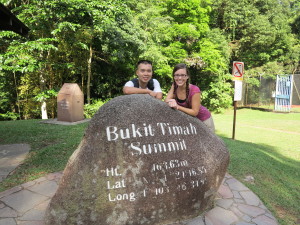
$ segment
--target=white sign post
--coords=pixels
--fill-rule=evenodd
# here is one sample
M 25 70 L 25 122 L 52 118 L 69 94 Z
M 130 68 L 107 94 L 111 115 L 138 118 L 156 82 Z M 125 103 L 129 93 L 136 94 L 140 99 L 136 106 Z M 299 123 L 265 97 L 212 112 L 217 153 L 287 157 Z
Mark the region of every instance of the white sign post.
M 238 62 L 234 61 L 233 63 L 233 67 L 232 71 L 233 79 L 235 83 L 234 90 L 234 113 L 233 130 L 232 139 L 235 139 L 235 133 L 236 117 L 237 101 L 241 101 L 242 97 L 242 88 L 243 84 L 242 79 L 243 81 L 244 67 L 244 63 L 242 62 Z
M 242 99 L 242 89 L 243 83 L 242 81 L 236 80 L 237 81 L 233 81 L 235 82 L 234 91 L 234 101 L 241 101 Z

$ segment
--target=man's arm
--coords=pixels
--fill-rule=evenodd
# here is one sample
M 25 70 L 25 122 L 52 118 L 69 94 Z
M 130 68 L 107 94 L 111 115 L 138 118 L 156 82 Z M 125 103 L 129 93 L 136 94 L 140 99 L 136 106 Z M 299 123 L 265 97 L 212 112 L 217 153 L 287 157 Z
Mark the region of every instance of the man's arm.
M 125 95 L 136 94 L 150 94 L 150 91 L 152 90 L 138 88 L 134 87 L 134 83 L 132 81 L 128 81 L 124 86 L 123 88 L 123 92 Z
M 132 81 L 128 81 L 123 88 L 123 92 L 125 95 L 136 94 L 147 94 L 151 95 L 151 96 L 161 100 L 163 95 L 162 94 L 162 90 L 161 92 L 160 86 L 158 82 L 156 81 L 157 83 L 154 83 L 155 89 L 152 91 L 148 89 L 146 89 L 138 88 L 134 87 L 134 85 Z M 158 85 L 156 84 L 158 83 Z
M 147 94 L 151 95 L 151 96 L 161 100 L 163 96 L 162 92 L 155 92 L 148 89 L 144 89 L 132 87 L 124 86 L 123 88 L 123 92 L 125 95 L 136 94 Z
M 138 88 L 134 87 L 124 86 L 123 88 L 123 92 L 125 95 L 136 94 L 150 94 L 151 90 L 147 89 Z
M 162 92 L 156 92 L 156 96 L 155 97 L 160 100 L 162 100 L 163 94 Z

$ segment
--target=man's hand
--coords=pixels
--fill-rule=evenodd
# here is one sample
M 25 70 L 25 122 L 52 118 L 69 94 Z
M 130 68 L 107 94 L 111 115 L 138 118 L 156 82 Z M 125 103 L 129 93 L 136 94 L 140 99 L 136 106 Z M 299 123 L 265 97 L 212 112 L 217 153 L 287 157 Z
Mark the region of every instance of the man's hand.
M 172 108 L 178 109 L 178 105 L 175 99 L 170 99 L 168 100 L 167 101 L 168 105 Z
M 162 98 L 162 94 L 163 93 L 159 92 L 150 91 L 149 94 L 151 96 L 161 100 Z
M 149 95 L 153 97 L 156 97 L 157 96 L 157 92 L 151 91 L 150 91 Z

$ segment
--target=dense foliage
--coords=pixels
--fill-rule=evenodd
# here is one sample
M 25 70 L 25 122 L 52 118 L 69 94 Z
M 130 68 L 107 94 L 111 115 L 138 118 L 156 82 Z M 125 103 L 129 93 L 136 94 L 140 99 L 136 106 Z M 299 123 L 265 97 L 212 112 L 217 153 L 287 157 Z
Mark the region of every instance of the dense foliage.
M 232 61 L 243 61 L 248 72 L 246 82 L 253 82 L 253 78 L 262 74 L 258 71 L 268 71 L 270 76 L 275 76 L 277 72 L 294 73 L 299 66 L 300 52 L 300 3 L 295 0 L 270 1 L 258 0 L 166 0 L 162 1 L 156 0 L 139 1 L 135 0 L 29 0 L 0 0 L 23 22 L 31 29 L 27 39 L 8 31 L 0 31 L 0 119 L 25 119 L 42 117 L 40 107 L 47 105 L 48 116 L 56 117 L 56 95 L 63 83 L 74 82 L 80 85 L 85 95 L 85 103 L 101 102 L 122 94 L 122 87 L 126 81 L 134 77 L 136 62 L 140 59 L 148 59 L 154 62 L 155 77 L 161 82 L 164 91 L 168 90 L 172 81 L 171 75 L 172 67 L 177 63 L 184 62 L 189 65 L 192 75 L 191 82 L 199 86 L 202 91 L 203 104 L 211 110 L 218 112 L 232 104 L 232 86 L 230 77 Z

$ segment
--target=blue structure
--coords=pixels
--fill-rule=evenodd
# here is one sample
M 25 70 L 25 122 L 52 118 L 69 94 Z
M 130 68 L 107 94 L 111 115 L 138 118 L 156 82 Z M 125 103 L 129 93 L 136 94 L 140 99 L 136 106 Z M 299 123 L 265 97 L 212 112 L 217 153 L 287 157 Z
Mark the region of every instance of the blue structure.
M 293 91 L 292 93 L 293 85 L 292 87 L 293 81 L 293 75 L 277 75 L 276 87 L 275 100 L 275 111 L 290 112 L 291 108 L 292 96 Z

